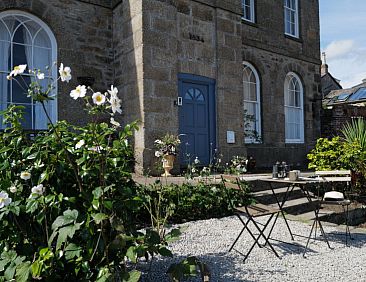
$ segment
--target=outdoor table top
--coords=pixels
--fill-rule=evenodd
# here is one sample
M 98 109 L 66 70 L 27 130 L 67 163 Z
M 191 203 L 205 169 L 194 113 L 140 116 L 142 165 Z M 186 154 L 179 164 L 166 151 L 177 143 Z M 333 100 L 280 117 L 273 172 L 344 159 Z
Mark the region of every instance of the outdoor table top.
M 261 181 L 268 182 L 273 182 L 291 184 L 297 184 L 302 185 L 315 183 L 330 182 L 350 182 L 352 178 L 348 177 L 317 177 L 313 178 L 309 177 L 300 177 L 296 180 L 289 180 L 289 178 L 271 178 L 261 179 Z

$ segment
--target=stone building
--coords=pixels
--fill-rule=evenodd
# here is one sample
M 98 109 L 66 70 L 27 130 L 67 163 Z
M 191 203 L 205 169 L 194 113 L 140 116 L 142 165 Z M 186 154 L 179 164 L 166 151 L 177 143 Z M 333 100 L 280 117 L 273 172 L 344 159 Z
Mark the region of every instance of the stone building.
M 73 75 L 83 82 L 91 77 L 96 80 L 92 88 L 103 91 L 111 84 L 118 87 L 120 96 L 123 100 L 123 122 L 141 120 L 140 128 L 134 139 L 135 152 L 138 172 L 152 167 L 154 162 L 154 140 L 168 132 L 181 134 L 182 144 L 181 151 L 199 158 L 204 165 L 209 163 L 214 149 L 218 149 L 227 161 L 234 155 L 253 155 L 259 167 L 269 167 L 277 160 L 283 160 L 294 165 L 304 164 L 307 154 L 320 134 L 320 68 L 318 0 L 219 0 L 9 0 L 0 2 L 1 36 L 0 47 L 8 56 L 1 66 L 3 93 L 2 105 L 12 102 L 25 103 L 29 109 L 29 126 L 37 128 L 44 126 L 43 116 L 37 114 L 37 106 L 30 101 L 17 100 L 16 90 L 6 88 L 4 75 L 14 63 L 21 63 L 25 60 L 35 67 L 56 60 L 72 67 Z M 70 103 L 68 92 L 78 84 L 76 80 L 69 84 L 58 84 L 58 99 L 49 109 L 54 119 L 65 119 L 79 123 L 84 122 L 84 114 L 79 103 Z M 258 133 L 259 139 L 244 135 L 247 128 Z M 176 163 L 184 166 L 186 159 L 182 156 Z M 15 95 L 3 95 L 10 90 Z M 14 31 L 19 25 L 21 32 Z M 248 115 L 252 117 L 249 121 L 245 119 Z M 10 45 L 20 48 L 9 49 Z
M 323 102 L 323 113 L 321 119 L 321 133 L 322 137 L 326 137 L 330 138 L 334 136 L 340 135 L 340 132 L 344 125 L 352 120 L 353 118 L 366 117 L 366 78 L 361 83 L 349 88 L 330 91 L 328 95 L 324 97 Z
M 322 64 L 321 67 L 321 81 L 322 93 L 322 97 L 325 98 L 330 92 L 334 90 L 338 90 L 342 89 L 342 86 L 340 84 L 340 80 L 337 79 L 332 76 L 328 69 L 329 68 L 327 64 Z

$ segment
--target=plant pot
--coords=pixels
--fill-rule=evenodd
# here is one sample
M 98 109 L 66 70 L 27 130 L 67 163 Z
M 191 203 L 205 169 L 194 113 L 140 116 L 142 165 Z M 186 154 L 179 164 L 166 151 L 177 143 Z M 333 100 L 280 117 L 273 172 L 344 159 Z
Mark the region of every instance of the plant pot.
M 173 176 L 170 174 L 170 170 L 173 168 L 174 164 L 175 156 L 173 155 L 164 155 L 162 160 L 163 162 L 163 167 L 165 172 L 161 175 L 167 177 L 169 176 Z

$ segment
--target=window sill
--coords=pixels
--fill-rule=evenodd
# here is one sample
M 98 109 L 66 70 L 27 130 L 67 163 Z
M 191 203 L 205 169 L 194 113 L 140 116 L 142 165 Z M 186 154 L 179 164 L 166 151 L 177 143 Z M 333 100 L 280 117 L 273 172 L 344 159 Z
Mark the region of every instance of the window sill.
M 299 144 L 305 144 L 304 141 L 305 140 L 286 140 L 285 143 L 286 145 Z
M 302 39 L 299 37 L 298 37 L 288 34 L 284 33 L 286 34 L 284 34 L 285 38 L 290 39 L 297 42 L 302 43 L 303 43 Z
M 255 22 L 250 21 L 243 18 L 241 18 L 241 23 L 244 24 L 254 27 L 258 28 L 258 24 Z

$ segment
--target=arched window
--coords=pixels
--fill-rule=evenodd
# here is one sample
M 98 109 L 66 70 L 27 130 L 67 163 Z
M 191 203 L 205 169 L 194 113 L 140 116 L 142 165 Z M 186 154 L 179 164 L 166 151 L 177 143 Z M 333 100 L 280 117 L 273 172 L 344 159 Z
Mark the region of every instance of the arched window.
M 254 143 L 259 142 L 261 131 L 260 93 L 260 83 L 258 74 L 255 68 L 249 62 L 243 62 L 243 87 L 244 107 L 245 115 L 244 119 L 245 129 L 245 143 Z
M 285 133 L 286 143 L 304 143 L 304 124 L 303 101 L 303 87 L 300 78 L 294 73 L 291 72 L 287 74 L 284 85 L 285 112 Z
M 11 104 L 23 105 L 25 108 L 25 119 L 23 123 L 24 128 L 31 129 L 43 129 L 47 128 L 47 119 L 41 105 L 35 102 L 29 97 L 27 97 L 27 89 L 32 80 L 28 72 L 28 69 L 39 69 L 45 74 L 45 78 L 41 83 L 45 87 L 57 78 L 57 69 L 51 65 L 56 61 L 57 46 L 55 38 L 52 32 L 46 24 L 36 17 L 27 13 L 19 11 L 7 11 L 0 14 L 0 105 L 0 109 L 4 110 Z M 21 75 L 10 81 L 6 79 L 7 74 L 16 66 L 21 64 L 27 64 L 27 70 Z M 52 121 L 56 121 L 57 117 L 57 106 L 56 99 L 45 104 Z M 2 123 L 2 119 L 0 116 L 1 128 L 5 127 Z

